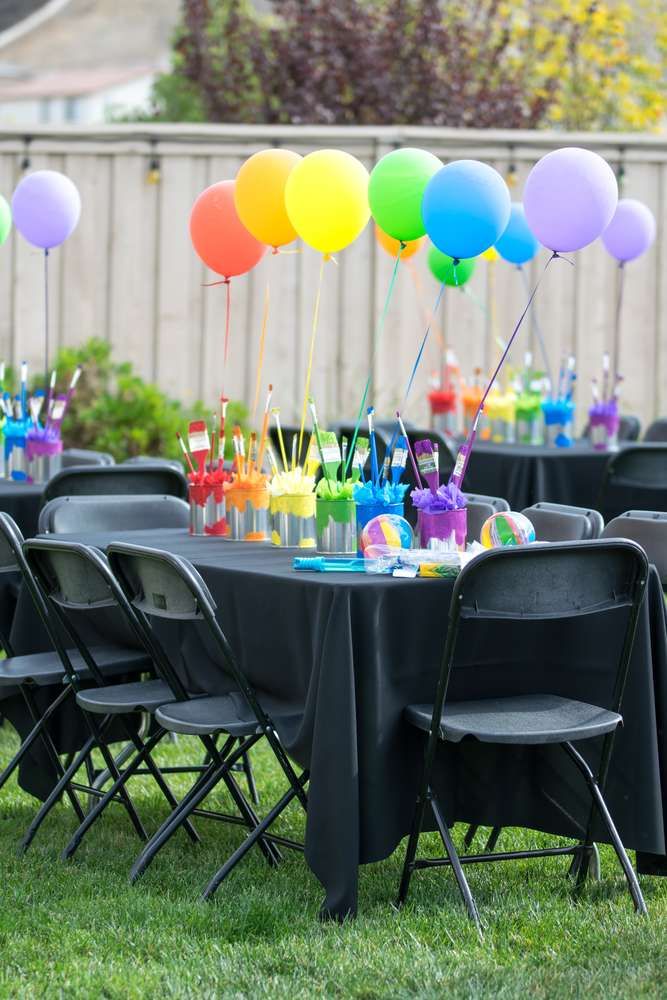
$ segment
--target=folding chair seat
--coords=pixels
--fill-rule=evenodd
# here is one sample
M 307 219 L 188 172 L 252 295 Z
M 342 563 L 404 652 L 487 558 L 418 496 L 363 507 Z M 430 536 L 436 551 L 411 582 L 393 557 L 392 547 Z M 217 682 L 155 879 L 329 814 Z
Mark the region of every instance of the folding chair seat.
M 164 705 L 156 712 L 156 719 L 164 728 L 172 732 L 190 735 L 213 734 L 222 731 L 235 736 L 248 736 L 261 733 L 261 726 L 256 716 L 249 707 L 233 695 L 205 697 L 186 702 L 174 703 Z M 300 717 L 284 710 L 271 711 L 271 719 L 277 724 L 293 725 L 298 722 Z M 259 699 L 260 703 L 264 704 L 263 699 Z
M 421 868 L 451 866 L 468 913 L 482 935 L 478 911 L 464 872 L 465 864 L 571 853 L 578 887 L 585 881 L 594 852 L 593 835 L 595 813 L 599 815 L 623 869 L 637 913 L 647 913 L 638 882 L 603 797 L 616 731 L 622 720 L 620 709 L 630 663 L 640 606 L 646 587 L 648 564 L 644 553 L 634 542 L 597 540 L 492 550 L 469 562 L 457 579 L 451 599 L 447 634 L 434 702 L 406 707 L 405 722 L 426 735 L 424 763 L 398 895 L 398 906 L 405 901 L 413 872 Z M 553 745 L 561 748 L 582 774 L 592 799 L 584 842 L 571 847 L 494 854 L 490 846 L 483 855 L 459 855 L 449 832 L 446 803 L 440 801 L 433 782 L 438 744 L 458 744 L 466 738 L 485 743 L 528 747 Z M 511 676 L 511 661 L 499 668 L 488 698 L 484 696 L 484 680 L 476 681 L 476 699 L 447 700 L 453 673 L 472 669 L 470 665 L 457 664 L 457 645 L 462 622 L 505 622 L 513 619 L 518 623 L 561 623 L 581 617 L 588 627 L 591 616 L 603 616 L 605 621 L 625 615 L 625 628 L 619 644 L 615 673 L 599 681 L 600 697 L 611 703 L 606 705 L 589 704 L 565 695 L 557 666 L 552 668 L 561 692 L 535 691 L 523 695 L 498 693 L 503 677 Z M 427 808 L 431 810 L 446 853 L 444 858 L 416 859 L 416 851 Z M 597 737 L 602 743 L 595 772 L 574 744 Z M 540 630 L 536 630 L 534 641 L 539 644 Z
M 62 682 L 67 676 L 60 657 L 54 652 L 39 653 L 7 657 L 0 662 L 0 688 L 24 684 L 32 684 L 36 686 L 49 686 Z M 110 646 L 91 647 L 91 653 L 106 679 L 110 679 L 128 674 L 145 672 L 151 668 L 151 662 L 143 651 Z M 71 651 L 68 655 L 73 668 L 82 683 L 92 680 L 93 676 L 88 666 L 77 651 Z
M 77 701 L 91 729 L 91 738 L 74 759 L 32 823 L 24 838 L 24 845 L 29 844 L 63 789 L 96 749 L 103 751 L 112 784 L 80 824 L 63 853 L 64 858 L 71 857 L 88 831 L 112 801 L 122 801 L 141 840 L 148 838 L 125 787 L 132 775 L 151 774 L 169 805 L 176 809 L 177 801 L 165 779 L 165 774 L 178 773 L 202 774 L 207 768 L 207 764 L 190 764 L 159 768 L 151 754 L 167 731 L 159 726 L 145 741 L 128 727 L 127 734 L 134 748 L 134 754 L 122 771 L 111 762 L 105 746 L 105 736 L 112 719 L 139 712 L 154 714 L 159 705 L 189 696 L 172 670 L 168 659 L 141 614 L 130 605 L 103 555 L 95 549 L 75 542 L 45 538 L 25 543 L 26 556 L 56 616 L 70 632 L 97 685 L 83 690 L 77 689 Z M 107 684 L 100 674 L 73 620 L 73 614 L 113 607 L 121 613 L 142 647 L 141 655 L 160 674 L 157 678 L 121 684 Z M 233 781 L 229 778 L 228 785 L 241 814 L 229 817 L 221 813 L 217 817 L 252 826 L 256 818 Z M 251 769 L 244 755 L 239 765 L 245 774 L 253 795 L 255 791 Z M 199 843 L 199 837 L 188 819 L 183 825 L 191 840 Z M 218 753 L 214 742 L 204 742 L 208 754 L 215 757 Z M 273 860 L 272 849 L 266 848 Z

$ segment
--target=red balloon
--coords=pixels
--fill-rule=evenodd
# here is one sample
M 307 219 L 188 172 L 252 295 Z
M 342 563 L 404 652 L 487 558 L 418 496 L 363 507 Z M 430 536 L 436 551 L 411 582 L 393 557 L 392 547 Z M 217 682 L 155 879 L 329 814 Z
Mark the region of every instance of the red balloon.
M 257 264 L 268 248 L 252 236 L 240 221 L 234 203 L 235 180 L 225 180 L 209 186 L 196 199 L 190 215 L 190 235 L 196 253 L 208 267 L 226 279 L 248 272 Z

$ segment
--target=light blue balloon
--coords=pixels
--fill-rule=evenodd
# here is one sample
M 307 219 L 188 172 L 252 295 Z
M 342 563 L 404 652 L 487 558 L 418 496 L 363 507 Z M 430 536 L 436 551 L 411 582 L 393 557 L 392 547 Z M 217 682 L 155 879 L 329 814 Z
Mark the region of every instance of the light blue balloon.
M 505 261 L 519 266 L 528 262 L 534 258 L 540 249 L 540 243 L 531 231 L 527 221 L 522 202 L 512 202 L 509 222 L 504 232 L 496 244 L 496 250 Z
M 510 214 L 511 200 L 508 187 L 501 175 L 487 164 L 474 160 L 458 160 L 447 164 L 432 177 L 425 189 L 422 204 L 422 217 L 429 239 L 444 253 L 454 258 L 460 259 L 476 257 L 495 244 L 506 228 Z

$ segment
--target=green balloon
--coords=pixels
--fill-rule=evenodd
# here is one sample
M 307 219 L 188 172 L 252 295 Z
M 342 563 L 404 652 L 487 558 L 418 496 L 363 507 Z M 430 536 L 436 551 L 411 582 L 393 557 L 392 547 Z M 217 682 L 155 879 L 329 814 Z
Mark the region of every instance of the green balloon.
M 429 269 L 436 280 L 449 286 L 462 286 L 468 281 L 474 272 L 476 264 L 475 258 L 461 259 L 457 265 L 455 274 L 453 258 L 443 253 L 436 247 L 432 245 L 429 250 L 428 257 Z
M 425 150 L 414 148 L 404 148 L 395 150 L 383 156 L 371 171 L 368 192 L 369 205 L 374 220 L 383 231 L 397 240 L 410 241 L 424 236 L 426 231 L 421 214 L 421 206 L 424 191 L 430 179 L 444 165 L 436 156 Z
M 12 223 L 11 209 L 8 203 L 4 197 L 0 195 L 0 245 L 2 245 L 6 240 L 10 232 Z

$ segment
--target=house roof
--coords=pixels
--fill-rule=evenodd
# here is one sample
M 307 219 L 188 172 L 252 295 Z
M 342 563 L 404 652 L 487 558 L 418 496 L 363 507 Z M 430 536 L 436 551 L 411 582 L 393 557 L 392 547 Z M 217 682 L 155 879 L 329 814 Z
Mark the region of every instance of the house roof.
M 74 97 L 95 93 L 128 82 L 133 79 L 150 75 L 154 71 L 154 67 L 105 67 L 94 69 L 78 69 L 49 72 L 34 77 L 15 79 L 0 79 L 0 102 L 22 100 L 47 98 Z

